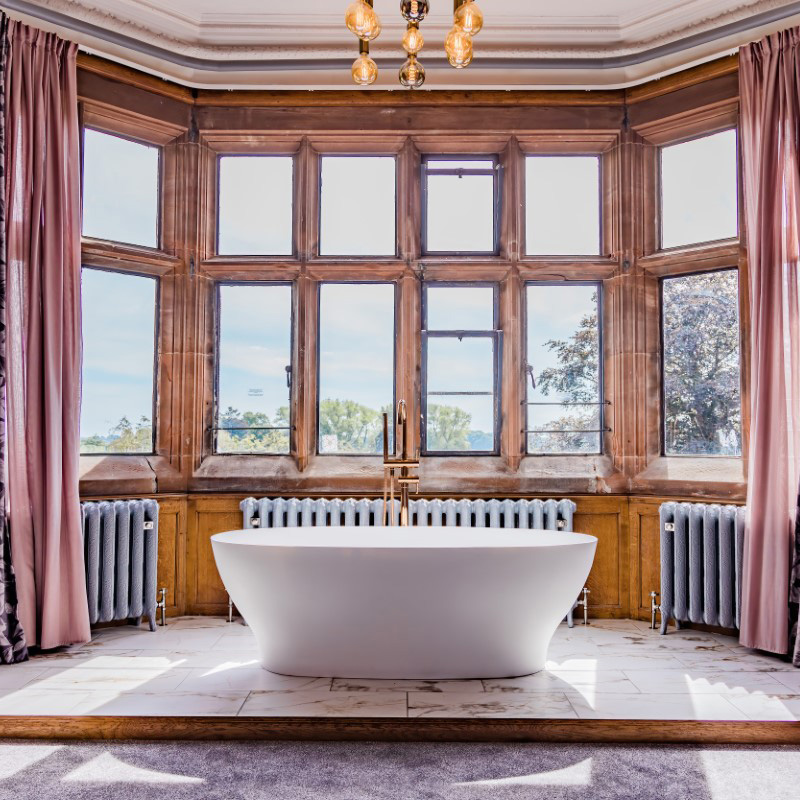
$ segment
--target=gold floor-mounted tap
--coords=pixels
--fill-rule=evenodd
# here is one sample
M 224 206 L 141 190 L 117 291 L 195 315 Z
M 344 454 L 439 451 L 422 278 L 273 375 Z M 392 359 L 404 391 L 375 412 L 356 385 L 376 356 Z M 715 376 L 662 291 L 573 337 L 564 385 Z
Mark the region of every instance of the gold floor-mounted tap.
M 384 491 L 383 496 L 383 523 L 387 526 L 392 524 L 393 519 L 395 492 L 395 481 L 399 484 L 401 501 L 400 526 L 410 526 L 409 499 L 410 487 L 415 485 L 417 494 L 419 490 L 419 475 L 412 475 L 409 471 L 419 469 L 419 453 L 416 458 L 410 458 L 408 450 L 408 426 L 406 402 L 402 399 L 397 406 L 393 458 L 389 454 L 389 413 L 383 413 L 384 428 L 383 439 Z M 401 433 L 402 445 L 401 456 L 397 458 L 396 435 L 398 425 Z

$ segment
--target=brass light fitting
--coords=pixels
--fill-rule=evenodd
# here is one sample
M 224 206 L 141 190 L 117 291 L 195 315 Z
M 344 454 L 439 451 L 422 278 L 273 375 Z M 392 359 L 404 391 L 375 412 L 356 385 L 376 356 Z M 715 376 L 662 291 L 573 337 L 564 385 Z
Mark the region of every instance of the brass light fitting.
M 373 7 L 374 0 L 355 0 L 346 9 L 345 22 L 349 30 L 359 38 L 359 55 L 352 67 L 352 76 L 355 83 L 362 86 L 372 85 L 378 77 L 378 66 L 369 54 L 369 42 L 377 38 L 381 30 L 381 23 Z M 417 57 L 425 44 L 419 26 L 429 12 L 430 0 L 401 0 L 400 5 L 401 14 L 408 24 L 402 43 L 408 57 L 399 71 L 398 78 L 401 85 L 412 89 L 419 88 L 425 83 L 425 69 Z M 483 28 L 483 14 L 475 0 L 454 0 L 453 26 L 445 40 L 445 50 L 449 64 L 458 69 L 468 66 L 473 58 L 473 37 Z

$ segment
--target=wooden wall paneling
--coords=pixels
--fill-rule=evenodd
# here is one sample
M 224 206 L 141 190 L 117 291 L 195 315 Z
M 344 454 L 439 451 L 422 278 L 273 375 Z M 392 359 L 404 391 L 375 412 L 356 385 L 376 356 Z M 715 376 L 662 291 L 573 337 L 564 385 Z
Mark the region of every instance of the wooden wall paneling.
M 630 609 L 632 617 L 649 621 L 651 604 L 650 595 L 652 591 L 660 592 L 660 535 L 659 508 L 663 498 L 648 498 L 646 499 L 632 499 L 629 505 L 630 556 Z
M 185 497 L 175 497 L 173 498 L 159 498 L 159 522 L 158 577 L 157 586 L 159 590 L 164 586 L 167 590 L 167 616 L 180 616 L 186 613 L 185 596 L 186 583 L 185 576 L 187 501 Z
M 210 538 L 213 534 L 242 528 L 242 517 L 239 504 L 243 496 L 195 497 L 188 498 L 186 577 L 186 613 L 191 614 L 210 614 L 215 615 L 228 614 L 228 597 L 216 567 Z
M 624 618 L 629 614 L 627 553 L 628 541 L 627 498 L 615 496 L 611 497 L 573 497 L 578 507 L 573 526 L 576 531 L 593 535 L 599 539 L 594 563 L 587 583 L 589 590 L 590 616 Z

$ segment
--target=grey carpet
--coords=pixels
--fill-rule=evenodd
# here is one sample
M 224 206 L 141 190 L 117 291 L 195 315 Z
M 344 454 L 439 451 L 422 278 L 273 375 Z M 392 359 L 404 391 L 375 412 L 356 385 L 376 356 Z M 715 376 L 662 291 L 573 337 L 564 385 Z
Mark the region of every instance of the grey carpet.
M 118 797 L 127 800 L 263 800 L 558 800 L 607 800 L 619 798 L 642 800 L 797 800 L 800 775 L 800 747 L 734 747 L 551 745 L 312 743 L 41 743 L 0 741 L 0 799 L 5 800 L 105 800 Z

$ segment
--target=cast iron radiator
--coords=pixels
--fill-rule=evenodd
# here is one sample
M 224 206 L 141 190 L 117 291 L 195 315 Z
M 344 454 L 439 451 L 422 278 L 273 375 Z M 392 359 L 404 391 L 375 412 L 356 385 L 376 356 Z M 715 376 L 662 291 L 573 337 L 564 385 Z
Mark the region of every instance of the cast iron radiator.
M 419 499 L 410 502 L 411 524 L 425 526 L 476 527 L 572 531 L 576 504 L 569 500 L 491 500 Z M 374 499 L 248 498 L 240 503 L 244 529 L 257 528 L 331 526 L 353 525 L 360 526 L 383 526 L 383 499 Z M 574 626 L 573 611 L 579 605 L 583 605 L 586 620 L 588 590 L 584 590 L 584 599 L 570 610 L 567 619 L 570 628 Z M 393 510 L 395 524 L 399 523 L 400 503 L 396 499 Z
M 679 626 L 684 621 L 734 629 L 740 626 L 742 562 L 745 508 L 727 505 L 667 502 L 660 507 L 661 603 L 656 605 L 657 592 L 652 592 L 652 627 L 655 627 L 655 611 L 661 611 L 660 633 L 665 635 L 670 618 Z
M 89 502 L 81 503 L 87 591 L 90 620 L 92 624 L 126 619 L 137 625 L 143 616 L 148 618 L 151 632 L 156 629 L 156 609 L 161 606 L 157 600 L 158 503 L 154 500 L 122 500 L 118 501 Z

